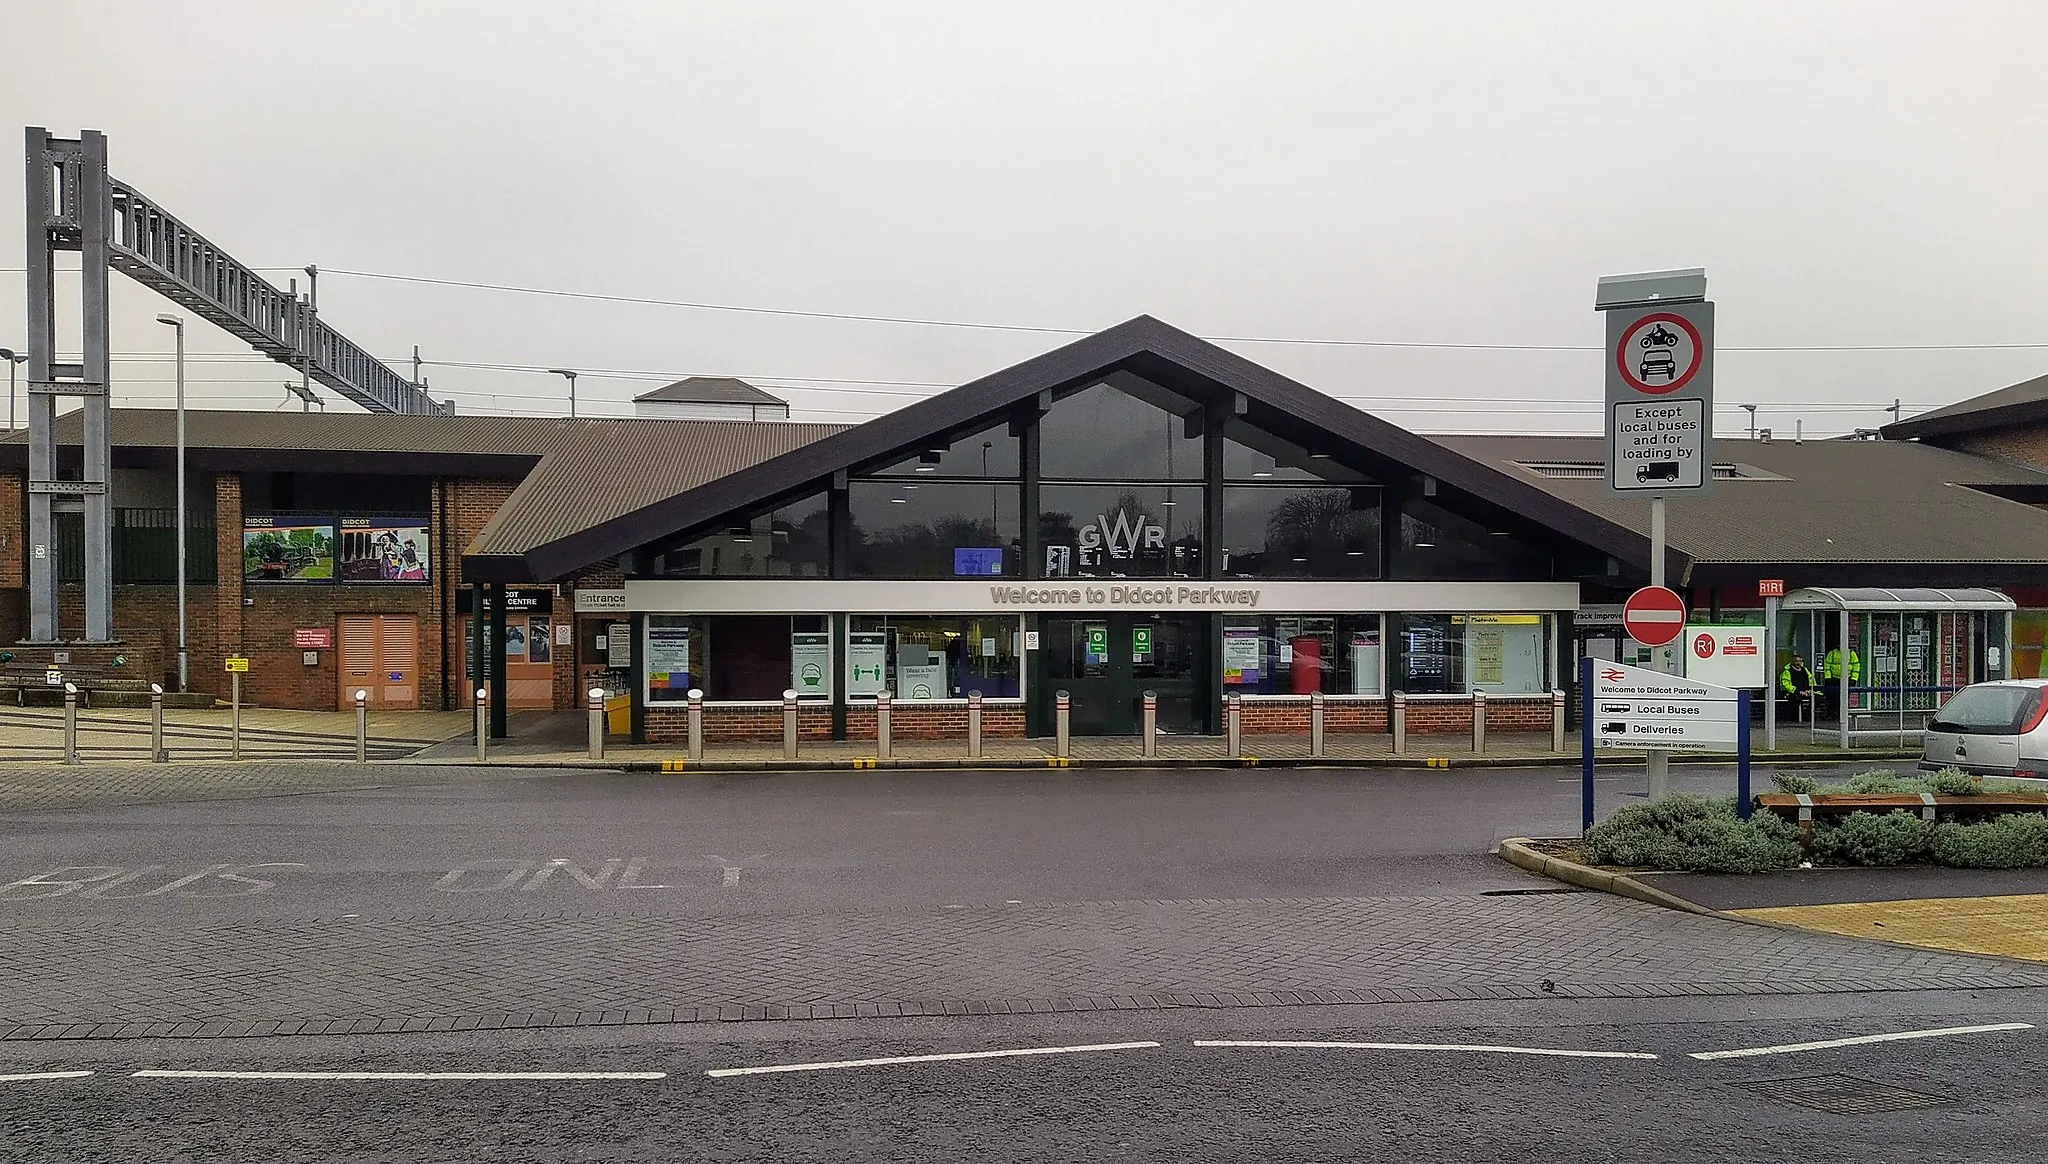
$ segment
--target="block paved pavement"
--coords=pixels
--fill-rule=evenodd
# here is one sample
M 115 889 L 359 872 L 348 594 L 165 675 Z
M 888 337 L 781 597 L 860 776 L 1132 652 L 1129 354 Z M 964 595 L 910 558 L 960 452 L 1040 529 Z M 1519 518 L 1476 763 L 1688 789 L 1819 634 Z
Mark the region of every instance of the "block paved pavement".
M 515 778 L 525 773 L 516 769 L 444 765 L 431 768 L 375 763 L 302 762 L 316 757 L 308 755 L 285 761 L 272 759 L 235 762 L 156 764 L 133 762 L 69 766 L 58 764 L 0 764 L 0 813 L 155 803 L 198 802 L 403 785 L 429 785 L 468 780 Z
M 629 911 L 554 913 L 518 911 L 217 921 L 183 926 L 55 919 L 11 923 L 0 957 L 0 1039 L 343 1033 L 699 1021 L 1543 997 L 1658 997 L 2048 986 L 2048 968 L 1705 918 L 1593 893 L 1545 894 L 1034 903 L 846 912 L 714 914 L 687 918 Z

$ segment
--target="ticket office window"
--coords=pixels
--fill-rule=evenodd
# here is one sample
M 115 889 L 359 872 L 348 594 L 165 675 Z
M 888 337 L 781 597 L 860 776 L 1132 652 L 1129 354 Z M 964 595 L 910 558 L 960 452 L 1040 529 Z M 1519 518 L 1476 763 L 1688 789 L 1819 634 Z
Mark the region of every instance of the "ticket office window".
M 887 689 L 894 699 L 911 701 L 962 698 L 977 692 L 985 698 L 1017 698 L 1022 696 L 1021 623 L 1015 615 L 936 617 L 855 615 L 850 619 L 848 645 L 849 695 L 873 695 L 874 684 L 866 680 L 873 666 L 881 667 L 880 689 Z M 868 666 L 860 666 L 863 657 L 873 657 Z
M 1382 618 L 1379 614 L 1327 615 L 1226 616 L 1220 661 L 1223 692 L 1249 695 L 1380 695 L 1383 683 Z
M 1532 694 L 1550 690 L 1548 659 L 1548 616 L 1537 614 L 1410 615 L 1396 616 L 1394 638 L 1397 661 L 1391 672 L 1396 689 L 1411 694 L 1466 694 L 1482 690 L 1492 694 Z
M 829 669 L 814 672 L 817 659 L 829 650 L 828 618 L 822 615 L 722 616 L 648 615 L 642 646 L 646 658 L 643 697 L 649 706 L 684 703 L 691 687 L 702 689 L 708 702 L 779 701 L 786 690 L 798 689 L 802 698 L 830 697 Z

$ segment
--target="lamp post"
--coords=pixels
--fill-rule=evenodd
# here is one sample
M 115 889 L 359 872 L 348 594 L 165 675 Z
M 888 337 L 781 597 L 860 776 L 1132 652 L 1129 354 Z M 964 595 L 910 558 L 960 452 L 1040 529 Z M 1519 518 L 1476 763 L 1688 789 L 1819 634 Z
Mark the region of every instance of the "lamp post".
M 1756 435 L 1756 416 L 1759 405 L 1753 404 L 1743 404 L 1739 406 L 1748 413 L 1749 438 L 1753 440 Z
M 175 457 L 176 491 L 176 513 L 175 517 L 178 624 L 177 642 L 178 691 L 188 691 L 189 667 L 187 632 L 187 562 L 186 429 L 184 386 L 185 372 L 183 319 L 169 313 L 156 315 L 157 322 L 172 327 L 176 336 L 175 361 L 176 452 Z
M 9 349 L 0 348 L 0 359 L 4 359 L 8 364 L 10 392 L 8 412 L 9 420 L 8 427 L 11 432 L 16 428 L 16 419 L 15 400 L 17 367 L 28 359 L 27 354 L 19 354 Z
M 569 402 L 570 408 L 569 415 L 573 420 L 577 415 L 576 392 L 576 381 L 578 373 L 572 370 L 556 368 L 547 370 L 552 374 L 560 375 L 567 379 L 569 388 Z

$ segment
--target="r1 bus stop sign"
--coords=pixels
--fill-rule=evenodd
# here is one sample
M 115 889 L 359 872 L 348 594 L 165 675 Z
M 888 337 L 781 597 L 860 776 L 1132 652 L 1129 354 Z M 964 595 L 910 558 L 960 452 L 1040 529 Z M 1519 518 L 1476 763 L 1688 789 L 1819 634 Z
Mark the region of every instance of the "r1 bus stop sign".
M 1604 362 L 1607 483 L 1612 494 L 1642 497 L 1701 495 L 1712 486 L 1712 405 L 1714 305 L 1704 300 L 1705 272 L 1689 269 L 1601 279 L 1598 306 L 1606 317 Z

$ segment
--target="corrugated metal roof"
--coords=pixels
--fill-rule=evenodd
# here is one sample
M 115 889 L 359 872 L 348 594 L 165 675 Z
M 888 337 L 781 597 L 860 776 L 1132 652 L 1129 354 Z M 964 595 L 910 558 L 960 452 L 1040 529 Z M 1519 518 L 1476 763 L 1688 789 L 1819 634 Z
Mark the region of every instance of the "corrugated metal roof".
M 650 391 L 634 398 L 636 402 L 769 404 L 787 407 L 786 401 L 743 380 L 731 377 L 692 376 Z
M 1881 430 L 1888 439 L 1914 439 L 1976 431 L 2034 420 L 2048 419 L 2048 374 L 1920 414 L 1885 426 Z
M 782 422 L 650 420 L 590 428 L 557 446 L 528 474 L 465 552 L 482 555 L 515 555 L 604 521 L 666 499 L 843 430 L 847 426 Z
M 2048 511 L 1983 490 L 2001 488 L 2031 491 L 2048 489 L 2048 473 L 1918 443 L 1890 441 L 1768 442 L 1724 439 L 1715 441 L 1715 460 L 1761 470 L 1758 475 L 1717 482 L 1709 496 L 1673 502 L 1668 509 L 1671 546 L 1700 563 L 2048 563 Z M 1649 530 L 1649 501 L 1609 497 L 1602 481 L 1547 477 L 1520 467 L 1519 462 L 1598 459 L 1604 453 L 1601 437 L 1440 436 L 1438 443 L 1526 477 L 1549 493 L 1632 529 Z
M 236 411 L 187 409 L 187 448 L 307 450 L 343 449 L 370 452 L 539 455 L 555 445 L 576 422 L 561 418 L 463 415 L 445 416 L 377 414 L 357 412 Z M 111 443 L 117 446 L 173 447 L 176 441 L 175 410 L 116 408 L 110 413 Z M 76 445 L 81 440 L 82 416 L 77 410 L 58 418 L 58 442 Z M 0 444 L 26 445 L 26 431 L 8 433 Z

